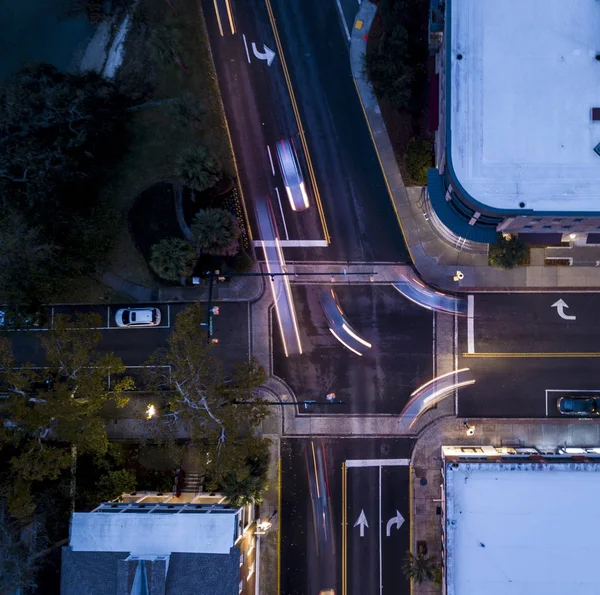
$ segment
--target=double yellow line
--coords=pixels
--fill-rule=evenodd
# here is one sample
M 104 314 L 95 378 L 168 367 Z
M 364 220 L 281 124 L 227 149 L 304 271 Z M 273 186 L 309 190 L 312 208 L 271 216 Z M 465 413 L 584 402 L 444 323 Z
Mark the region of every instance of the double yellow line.
M 324 239 L 330 244 L 331 240 L 328 230 L 317 184 L 301 120 L 285 59 L 270 0 L 265 0 L 276 43 L 280 57 L 294 113 L 297 123 L 302 144 L 306 158 L 307 164 L 312 185 L 324 235 Z

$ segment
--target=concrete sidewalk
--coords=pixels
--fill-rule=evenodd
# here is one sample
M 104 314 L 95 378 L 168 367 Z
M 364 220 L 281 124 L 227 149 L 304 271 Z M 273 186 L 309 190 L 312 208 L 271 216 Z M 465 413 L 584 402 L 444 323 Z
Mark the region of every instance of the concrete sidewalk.
M 600 267 L 590 266 L 545 266 L 544 248 L 532 248 L 531 266 L 505 271 L 488 266 L 487 254 L 477 254 L 458 250 L 450 243 L 432 226 L 422 194 L 424 189 L 420 187 L 406 188 L 402 179 L 380 109 L 370 84 L 363 76 L 363 57 L 366 51 L 366 38 L 376 12 L 376 5 L 369 1 L 363 1 L 360 6 L 351 35 L 350 56 L 352 71 L 371 134 L 400 224 L 415 267 L 428 283 L 446 290 L 460 291 L 502 289 L 590 289 L 600 287 Z M 456 283 L 453 279 L 458 269 L 465 277 Z

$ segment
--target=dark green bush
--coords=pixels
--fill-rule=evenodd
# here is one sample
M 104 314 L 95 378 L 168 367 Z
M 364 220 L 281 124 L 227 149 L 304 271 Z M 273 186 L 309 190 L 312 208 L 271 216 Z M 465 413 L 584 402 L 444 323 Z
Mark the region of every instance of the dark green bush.
M 488 255 L 489 265 L 506 270 L 510 270 L 516 266 L 528 265 L 529 261 L 529 248 L 515 234 L 508 238 L 502 234 L 498 234 L 497 239 L 495 244 L 491 244 Z
M 429 141 L 418 139 L 414 139 L 409 142 L 405 156 L 405 165 L 411 180 L 416 185 L 427 185 L 427 171 L 433 164 L 433 155 Z

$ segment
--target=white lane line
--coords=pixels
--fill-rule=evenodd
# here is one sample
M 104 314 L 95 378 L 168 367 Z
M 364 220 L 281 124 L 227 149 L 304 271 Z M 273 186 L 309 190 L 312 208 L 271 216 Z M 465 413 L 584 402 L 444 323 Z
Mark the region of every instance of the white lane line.
M 247 320 L 248 330 L 248 360 L 250 364 L 252 356 L 251 333 L 251 312 L 250 303 L 248 300 L 247 305 L 248 310 L 247 312 L 247 316 L 248 322 Z
M 267 149 L 269 157 L 272 173 L 273 176 L 275 176 L 274 164 L 273 161 L 271 151 L 269 145 L 267 145 Z
M 381 499 L 382 487 L 382 468 L 380 465 L 379 470 L 379 561 L 380 595 L 381 595 L 383 591 L 382 568 L 382 545 L 381 541 L 382 539 L 382 503 Z
M 454 369 L 458 371 L 458 317 L 456 313 L 454 316 Z M 454 392 L 455 392 L 455 407 L 454 414 L 458 416 L 458 388 L 456 388 Z
M 275 188 L 278 200 L 280 210 L 283 222 L 285 234 L 286 236 L 286 240 L 289 240 L 289 236 L 285 219 L 285 217 L 283 212 L 280 194 L 277 186 L 276 188 Z M 273 245 L 275 246 L 279 243 L 281 246 L 280 242 L 273 241 Z
M 110 319 L 111 321 L 110 311 L 111 309 L 109 304 L 107 307 L 107 327 L 110 328 Z
M 214 7 L 218 24 L 219 29 L 221 37 L 225 35 L 224 34 L 220 16 L 218 7 L 217 2 L 217 0 L 213 0 Z
M 167 304 L 167 326 L 169 329 L 171 325 L 170 316 L 170 306 L 171 305 Z
M 372 467 L 395 466 L 410 466 L 410 459 L 359 459 L 357 460 L 347 460 L 346 463 L 347 468 L 358 467 Z
M 550 416 L 549 415 L 548 395 L 548 390 L 545 390 L 545 401 L 546 417 Z
M 345 30 L 346 36 L 348 41 L 350 41 L 351 37 L 349 31 L 344 15 L 341 5 L 340 0 L 336 0 L 337 7 Z
M 248 46 L 245 34 L 242 35 L 245 47 L 248 63 L 251 63 L 251 61 L 249 53 Z
M 278 244 L 283 248 L 300 247 L 327 247 L 328 245 L 325 240 L 279 240 Z M 275 247 L 277 243 L 273 240 L 255 240 L 253 243 L 255 247 L 264 248 Z M 344 264 L 347 265 L 347 260 L 340 264 Z
M 467 339 L 468 343 L 467 352 L 470 353 L 475 353 L 474 338 L 474 295 L 469 294 L 467 300 Z
M 435 378 L 437 374 L 436 371 L 437 366 L 436 365 L 436 313 L 434 310 L 432 318 L 433 321 L 432 326 L 433 326 L 432 333 L 432 363 L 433 377 Z

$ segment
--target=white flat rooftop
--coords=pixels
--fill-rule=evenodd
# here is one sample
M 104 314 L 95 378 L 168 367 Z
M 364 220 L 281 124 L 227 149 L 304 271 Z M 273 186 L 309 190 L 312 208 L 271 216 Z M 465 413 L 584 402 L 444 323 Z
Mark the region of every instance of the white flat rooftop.
M 600 532 L 600 515 L 594 514 L 594 505 L 600 490 L 600 465 L 572 463 L 562 464 L 459 464 L 455 469 L 449 462 L 446 466 L 446 542 L 448 595 L 596 595 L 599 591 L 598 569 L 594 562 L 598 549 L 598 536 Z
M 174 552 L 181 553 L 228 554 L 234 545 L 237 516 L 233 514 L 159 514 L 137 513 L 73 513 L 72 518 L 69 545 L 76 551 L 129 552 L 136 555 L 169 555 Z
M 594 58 L 600 51 L 600 1 L 593 0 L 450 0 L 446 26 L 450 37 L 450 60 L 447 83 L 451 95 L 449 112 L 451 132 L 449 149 L 457 180 L 474 199 L 493 208 L 521 211 L 520 203 L 525 203 L 525 209 L 552 212 L 600 212 L 600 157 L 592 150 L 600 141 L 600 122 L 591 121 L 591 108 L 600 107 L 600 62 Z

